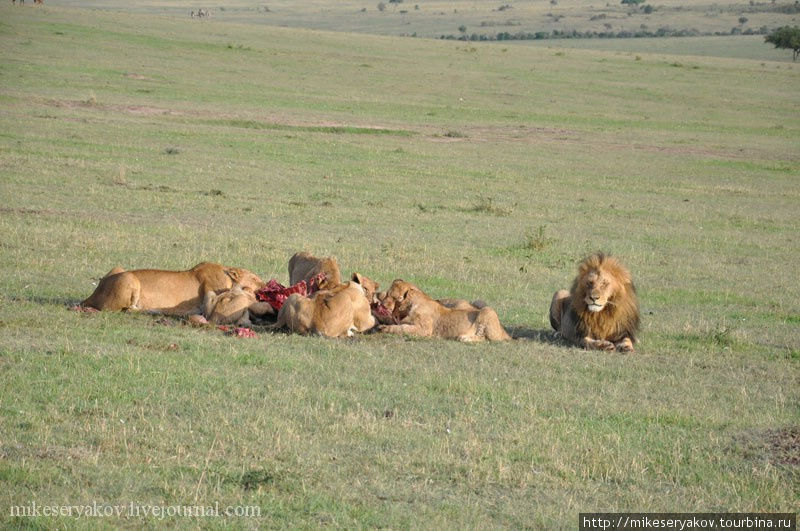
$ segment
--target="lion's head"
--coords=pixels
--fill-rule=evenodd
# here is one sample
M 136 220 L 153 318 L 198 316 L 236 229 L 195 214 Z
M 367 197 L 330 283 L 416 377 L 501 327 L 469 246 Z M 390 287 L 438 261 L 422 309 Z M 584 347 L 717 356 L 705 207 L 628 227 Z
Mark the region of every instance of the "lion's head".
M 611 341 L 619 341 L 626 336 L 635 342 L 635 335 L 639 327 L 639 313 L 636 292 L 630 273 L 617 259 L 599 252 L 588 257 L 579 264 L 578 274 L 573 283 L 571 291 L 572 310 L 576 313 L 578 330 L 581 334 Z
M 422 293 L 416 286 L 401 279 L 395 279 L 387 291 L 377 294 L 378 301 L 394 320 L 399 322 L 409 314 L 418 294 Z
M 378 283 L 363 275 L 355 271 L 351 276 L 351 281 L 352 281 L 360 285 L 364 288 L 365 294 L 371 304 L 377 302 L 377 294 L 380 287 Z
M 232 281 L 234 285 L 238 284 L 240 288 L 248 291 L 255 292 L 263 288 L 266 284 L 256 275 L 248 270 L 236 267 L 225 268 L 225 272 Z

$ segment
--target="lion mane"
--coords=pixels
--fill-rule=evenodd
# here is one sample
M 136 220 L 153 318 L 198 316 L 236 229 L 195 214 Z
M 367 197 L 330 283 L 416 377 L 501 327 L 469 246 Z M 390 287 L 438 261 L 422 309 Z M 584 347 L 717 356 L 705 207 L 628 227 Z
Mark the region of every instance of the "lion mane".
M 615 343 L 627 337 L 635 344 L 640 322 L 640 317 L 636 292 L 630 272 L 615 258 L 599 252 L 584 259 L 578 267 L 578 274 L 570 288 L 571 304 L 570 308 L 578 337 L 590 337 L 607 340 Z M 596 273 L 596 278 L 607 283 L 606 294 L 607 302 L 601 311 L 590 311 L 586 302 L 587 290 L 591 289 L 589 278 L 591 273 Z

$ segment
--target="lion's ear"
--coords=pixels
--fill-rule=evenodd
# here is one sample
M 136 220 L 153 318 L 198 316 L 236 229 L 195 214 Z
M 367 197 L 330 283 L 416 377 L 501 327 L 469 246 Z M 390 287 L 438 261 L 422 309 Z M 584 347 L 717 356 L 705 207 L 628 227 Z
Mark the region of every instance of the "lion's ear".
M 356 283 L 361 285 L 362 283 L 362 277 L 359 273 L 355 272 L 352 275 L 351 280 Z
M 225 273 L 235 282 L 238 282 L 241 278 L 242 277 L 241 270 L 237 268 L 227 268 L 229 269 L 225 269 Z

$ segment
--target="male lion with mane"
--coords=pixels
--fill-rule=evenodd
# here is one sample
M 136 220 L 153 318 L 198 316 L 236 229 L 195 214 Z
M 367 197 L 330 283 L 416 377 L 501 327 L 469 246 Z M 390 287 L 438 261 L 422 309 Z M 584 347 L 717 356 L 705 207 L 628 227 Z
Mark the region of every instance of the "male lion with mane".
M 599 252 L 584 259 L 578 267 L 578 273 L 570 290 L 559 290 L 554 294 L 550 308 L 550 324 L 567 340 L 586 349 L 628 352 L 633 352 L 640 321 L 638 305 L 635 288 L 629 271 L 615 258 Z

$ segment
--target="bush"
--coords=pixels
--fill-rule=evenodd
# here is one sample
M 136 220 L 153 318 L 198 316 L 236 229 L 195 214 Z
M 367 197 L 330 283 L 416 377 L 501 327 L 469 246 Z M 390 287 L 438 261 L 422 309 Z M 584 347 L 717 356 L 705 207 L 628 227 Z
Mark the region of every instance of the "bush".
M 582 39 L 597 38 L 609 39 L 616 38 L 680 37 L 713 36 L 735 35 L 739 34 L 748 35 L 766 34 L 767 30 L 765 26 L 757 30 L 750 28 L 743 30 L 738 27 L 734 27 L 728 32 L 701 32 L 696 29 L 675 29 L 668 27 L 661 27 L 654 31 L 642 24 L 637 31 L 623 30 L 613 32 L 611 23 L 605 23 L 604 26 L 607 31 L 598 31 L 556 30 L 549 32 L 545 31 L 535 32 L 502 32 L 492 35 L 482 34 L 440 35 L 439 38 L 443 40 L 482 41 L 531 40 L 576 38 Z

